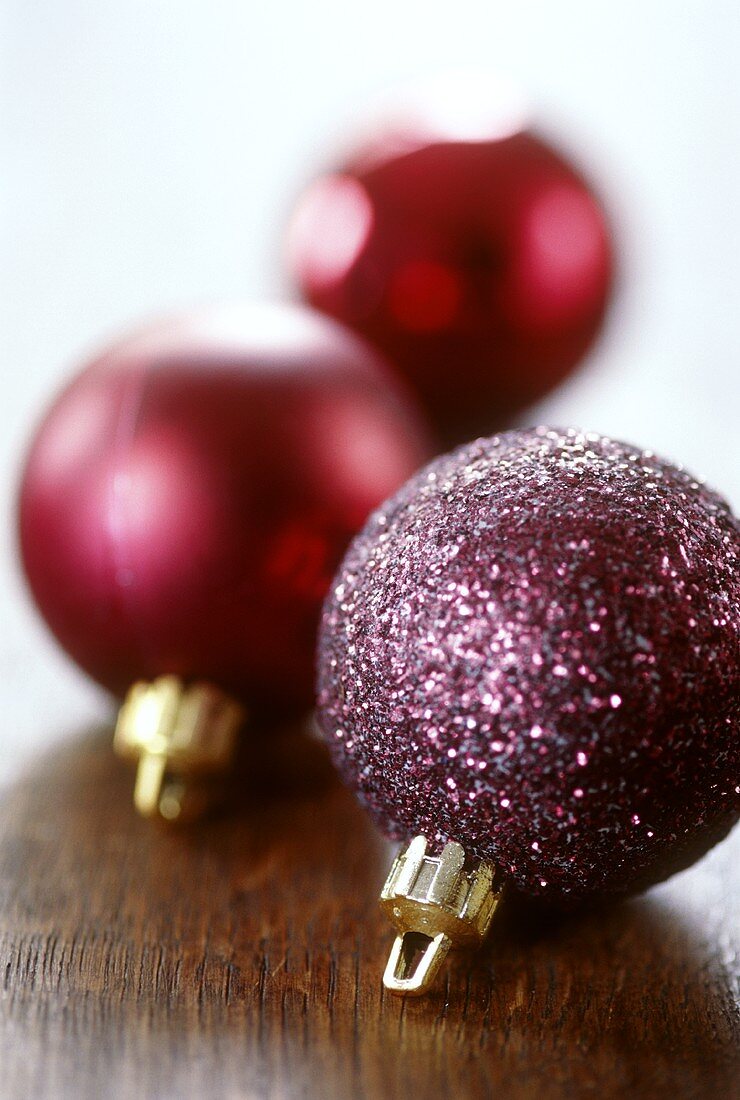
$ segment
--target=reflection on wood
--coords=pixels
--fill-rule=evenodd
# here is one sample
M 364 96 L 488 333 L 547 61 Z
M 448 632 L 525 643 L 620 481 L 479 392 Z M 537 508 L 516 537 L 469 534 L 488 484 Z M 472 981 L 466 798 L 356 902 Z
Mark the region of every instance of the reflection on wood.
M 0 801 L 0 1014 L 0 1088 L 7 1096 L 228 1096 L 352 1098 L 527 1098 L 731 1096 L 740 1073 L 738 878 L 735 870 L 740 837 L 733 837 L 705 863 L 646 897 L 609 910 L 557 922 L 502 907 L 487 946 L 475 956 L 451 956 L 438 987 L 424 1000 L 407 1002 L 382 992 L 381 975 L 393 935 L 376 902 L 392 852 L 334 778 L 318 744 L 289 734 L 236 780 L 231 804 L 220 818 L 188 831 L 169 831 L 138 819 L 130 807 L 130 772 L 112 756 L 108 731 L 76 740 L 40 763 Z

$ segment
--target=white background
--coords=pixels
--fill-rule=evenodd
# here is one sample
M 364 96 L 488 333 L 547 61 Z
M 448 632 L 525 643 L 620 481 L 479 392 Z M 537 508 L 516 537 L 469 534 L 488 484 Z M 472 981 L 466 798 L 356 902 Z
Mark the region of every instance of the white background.
M 579 376 L 525 419 L 574 424 L 632 440 L 683 462 L 740 504 L 738 345 L 740 341 L 740 76 L 740 6 L 736 0 L 623 0 L 619 4 L 585 0 L 435 2 L 323 0 L 196 0 L 5 0 L 0 7 L 0 459 L 2 463 L 0 553 L 0 698 L 3 716 L 0 781 L 7 781 L 33 752 L 107 714 L 109 704 L 57 651 L 27 602 L 15 563 L 13 500 L 19 457 L 35 419 L 54 386 L 97 344 L 143 317 L 206 299 L 281 295 L 280 233 L 294 196 L 327 157 L 335 139 L 387 87 L 463 65 L 503 72 L 521 84 L 533 102 L 535 119 L 590 171 L 616 218 L 622 256 L 621 292 L 606 337 Z

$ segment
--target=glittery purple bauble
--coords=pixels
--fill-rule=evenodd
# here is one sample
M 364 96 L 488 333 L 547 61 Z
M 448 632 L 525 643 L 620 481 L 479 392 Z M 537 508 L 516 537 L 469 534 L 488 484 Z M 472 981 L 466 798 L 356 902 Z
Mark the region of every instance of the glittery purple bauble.
M 695 860 L 740 817 L 740 530 L 726 503 L 687 474 L 646 452 L 596 435 L 540 428 L 476 441 L 428 465 L 371 518 L 348 552 L 324 609 L 319 648 L 319 717 L 338 766 L 378 823 L 396 839 L 416 834 L 461 841 L 471 855 L 496 861 L 519 890 L 562 904 L 640 889 Z

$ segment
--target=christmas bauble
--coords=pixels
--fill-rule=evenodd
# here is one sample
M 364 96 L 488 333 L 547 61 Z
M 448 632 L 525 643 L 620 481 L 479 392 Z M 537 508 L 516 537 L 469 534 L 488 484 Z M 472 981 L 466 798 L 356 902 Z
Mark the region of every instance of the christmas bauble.
M 583 358 L 601 327 L 612 283 L 613 262 L 609 228 L 601 204 L 578 170 L 549 143 L 523 127 L 519 112 L 476 130 L 465 124 L 481 104 L 473 100 L 451 120 L 448 95 L 446 116 L 439 121 L 431 110 L 390 121 L 332 171 L 314 182 L 300 199 L 288 233 L 288 266 L 305 300 L 354 328 L 381 349 L 417 390 L 441 438 L 451 444 L 503 426 L 514 412 L 546 393 Z
M 217 307 L 170 321 L 135 334 L 104 353 L 71 382 L 53 404 L 34 439 L 24 472 L 20 500 L 20 539 L 25 570 L 39 608 L 61 645 L 86 672 L 115 694 L 123 694 L 133 681 L 168 674 L 205 680 L 272 715 L 307 707 L 311 702 L 314 637 L 320 603 L 346 544 L 371 510 L 418 466 L 425 455 L 423 432 L 415 412 L 375 353 L 331 321 L 296 307 Z
M 481 439 L 431 463 L 376 512 L 348 551 L 324 608 L 319 649 L 319 702 L 322 727 L 342 774 L 383 829 L 398 839 L 421 833 L 434 848 L 455 840 L 471 857 L 495 863 L 517 890 L 560 904 L 642 889 L 692 861 L 728 830 L 740 813 L 740 528 L 725 502 L 687 473 L 642 450 L 594 434 L 538 429 Z

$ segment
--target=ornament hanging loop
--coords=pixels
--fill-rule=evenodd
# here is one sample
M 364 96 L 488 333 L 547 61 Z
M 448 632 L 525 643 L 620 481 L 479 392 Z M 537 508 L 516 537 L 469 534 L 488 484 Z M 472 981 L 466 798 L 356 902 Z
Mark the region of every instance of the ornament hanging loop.
M 170 822 L 183 823 L 201 817 L 210 802 L 208 781 L 228 768 L 233 758 L 238 730 L 244 719 L 244 711 L 232 698 L 208 683 L 185 684 L 176 676 L 163 676 L 150 683 L 140 682 L 132 686 L 120 711 L 114 737 L 114 748 L 118 755 L 138 762 L 134 796 L 135 808 L 144 816 Z
M 452 946 L 452 941 L 443 933 L 430 937 L 420 932 L 408 931 L 397 936 L 390 953 L 383 979 L 384 986 L 390 991 L 402 995 L 422 995 L 431 987 Z
M 495 882 L 495 870 L 491 864 L 482 861 L 469 870 L 465 869 L 466 856 L 463 847 L 455 842 L 448 842 L 439 856 L 427 856 L 427 839 L 418 835 L 396 858 L 381 894 L 380 905 L 398 931 L 383 978 L 385 988 L 398 995 L 419 996 L 428 992 L 450 950 L 454 948 L 480 946 L 485 938 L 502 894 L 502 886 Z

